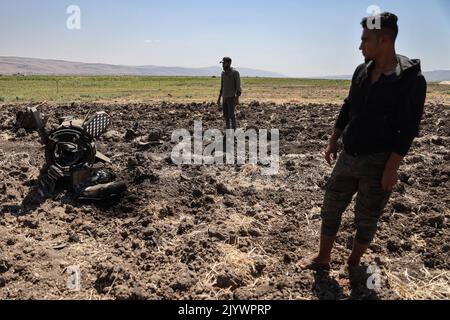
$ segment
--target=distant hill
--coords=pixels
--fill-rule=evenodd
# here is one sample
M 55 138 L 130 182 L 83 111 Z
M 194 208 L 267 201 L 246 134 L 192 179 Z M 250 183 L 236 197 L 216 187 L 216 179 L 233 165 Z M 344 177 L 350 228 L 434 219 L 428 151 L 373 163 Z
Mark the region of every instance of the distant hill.
M 435 82 L 450 81 L 450 70 L 435 70 L 437 71 L 424 72 L 424 74 L 425 78 L 429 81 Z
M 149 65 L 143 66 L 134 66 L 116 65 L 96 63 L 87 63 L 66 61 L 16 57 L 0 57 L 0 74 L 7 75 L 21 74 L 26 75 L 81 75 L 86 76 L 90 75 L 107 76 L 119 75 L 124 76 L 216 76 L 220 76 L 222 70 L 220 66 L 216 66 L 200 68 L 165 67 Z M 267 71 L 238 67 L 241 76 L 254 77 L 285 77 L 283 75 Z
M 434 71 L 424 72 L 423 73 L 427 81 L 431 82 L 435 82 L 450 81 L 450 70 L 438 70 Z M 339 76 L 330 76 L 324 77 L 321 79 L 338 80 L 351 80 L 353 76 L 349 75 L 343 75 Z
M 222 69 L 218 66 L 197 68 L 168 67 L 151 65 L 139 66 L 116 65 L 97 63 L 88 63 L 57 60 L 15 57 L 0 57 L 0 75 L 12 75 L 16 74 L 29 75 L 59 75 L 102 76 L 208 76 L 220 76 Z M 284 78 L 284 75 L 268 71 L 237 67 L 242 77 L 255 77 Z M 435 82 L 450 81 L 450 70 L 435 70 L 437 71 L 424 72 L 426 79 L 431 82 Z M 353 77 L 350 75 L 313 77 L 318 79 L 341 80 L 349 80 Z

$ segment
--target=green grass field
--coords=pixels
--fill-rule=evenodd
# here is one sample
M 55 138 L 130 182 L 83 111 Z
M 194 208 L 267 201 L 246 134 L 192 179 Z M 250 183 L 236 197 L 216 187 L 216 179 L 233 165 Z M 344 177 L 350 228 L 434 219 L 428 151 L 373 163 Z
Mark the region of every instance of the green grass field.
M 220 78 L 204 77 L 65 77 L 43 76 L 0 76 L 0 102 L 8 103 L 12 102 L 47 101 L 57 102 L 78 101 L 90 102 L 99 101 L 141 101 L 145 102 L 154 101 L 213 101 L 217 99 L 220 83 Z M 257 78 L 242 78 L 242 84 L 244 91 L 243 100 L 266 100 L 271 97 L 275 100 L 280 97 L 286 98 L 288 96 L 300 99 L 313 89 L 333 88 L 345 92 L 348 88 L 349 83 L 345 81 Z
M 193 102 L 216 101 L 220 84 L 220 78 L 202 77 L 106 77 L 33 76 L 0 76 L 0 103 L 53 102 L 59 103 L 74 102 L 156 102 L 160 101 L 183 102 Z M 242 102 L 255 100 L 280 103 L 285 102 L 306 103 L 341 103 L 346 96 L 350 85 L 350 81 L 279 78 L 242 78 L 243 93 Z M 429 98 L 449 98 L 448 86 L 440 86 L 436 84 L 429 84 Z

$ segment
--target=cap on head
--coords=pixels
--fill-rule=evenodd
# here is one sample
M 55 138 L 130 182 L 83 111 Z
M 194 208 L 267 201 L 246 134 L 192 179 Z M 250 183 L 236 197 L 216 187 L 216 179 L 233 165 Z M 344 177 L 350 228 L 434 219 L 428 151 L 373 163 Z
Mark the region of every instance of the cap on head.
M 220 63 L 228 62 L 231 63 L 232 61 L 233 60 L 229 57 L 224 57 Z

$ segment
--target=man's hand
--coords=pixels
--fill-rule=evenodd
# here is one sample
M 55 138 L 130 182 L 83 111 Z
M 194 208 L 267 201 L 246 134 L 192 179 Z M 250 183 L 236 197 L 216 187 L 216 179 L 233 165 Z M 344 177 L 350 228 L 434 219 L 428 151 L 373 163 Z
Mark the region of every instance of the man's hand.
M 222 109 L 221 100 L 220 96 L 217 102 L 217 106 L 219 111 L 223 110 Z
M 398 181 L 398 174 L 397 170 L 388 168 L 387 167 L 384 171 L 382 181 L 382 187 L 383 191 L 388 192 L 392 192 L 395 186 L 397 185 Z
M 330 166 L 332 166 L 332 162 L 336 160 L 337 159 L 338 147 L 338 143 L 335 141 L 331 140 L 328 145 L 325 151 L 325 158 L 327 162 Z
M 332 166 L 332 162 L 336 160 L 337 158 L 338 148 L 339 150 L 338 142 L 343 133 L 342 130 L 335 128 L 333 133 L 329 141 L 329 143 L 325 151 L 325 158 L 327 162 L 330 166 Z
M 236 96 L 235 101 L 235 105 L 238 106 L 240 102 L 239 100 L 239 96 Z
M 397 185 L 398 181 L 398 171 L 402 162 L 404 157 L 401 155 L 394 153 L 392 153 L 387 163 L 384 171 L 382 180 L 381 185 L 382 183 L 382 189 L 386 192 L 392 192 L 395 186 Z

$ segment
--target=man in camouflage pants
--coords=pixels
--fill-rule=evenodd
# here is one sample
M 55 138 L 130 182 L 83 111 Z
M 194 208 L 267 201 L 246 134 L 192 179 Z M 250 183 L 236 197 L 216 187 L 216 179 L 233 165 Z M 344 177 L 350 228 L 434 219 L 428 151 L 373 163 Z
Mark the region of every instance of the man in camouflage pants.
M 341 223 L 341 217 L 356 193 L 355 218 L 356 234 L 351 255 L 347 260 L 346 269 L 350 271 L 359 265 L 362 257 L 375 237 L 378 222 L 389 199 L 392 191 L 398 180 L 398 171 L 403 159 L 409 151 L 413 141 L 418 135 L 424 107 L 427 84 L 422 74 L 419 60 L 411 60 L 395 53 L 395 42 L 398 32 L 397 17 L 389 13 L 383 13 L 375 17 L 380 23 L 378 28 L 373 28 L 370 22 L 373 16 L 362 20 L 363 31 L 360 49 L 367 61 L 359 66 L 354 74 L 349 95 L 344 104 L 335 125 L 335 129 L 325 153 L 326 160 L 331 166 L 332 160 L 337 158 L 338 140 L 343 137 L 344 149 L 340 155 L 333 172 L 328 182 L 321 214 L 322 220 L 320 247 L 319 253 L 310 258 L 302 260 L 299 264 L 300 269 L 329 269 L 332 249 Z

